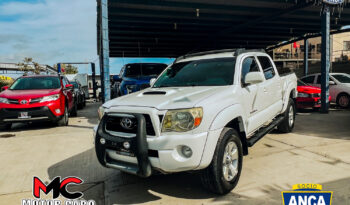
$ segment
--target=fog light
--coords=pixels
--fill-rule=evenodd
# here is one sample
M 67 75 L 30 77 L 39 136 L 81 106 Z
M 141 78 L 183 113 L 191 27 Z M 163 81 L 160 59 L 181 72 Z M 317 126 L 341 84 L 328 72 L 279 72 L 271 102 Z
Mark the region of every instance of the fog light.
M 106 142 L 104 138 L 101 138 L 100 141 L 100 143 L 104 145 Z
M 191 157 L 193 153 L 190 147 L 186 146 L 182 146 L 182 150 L 181 148 L 182 153 L 186 158 L 190 158 Z
M 59 109 L 55 109 L 55 112 L 58 114 L 62 113 L 61 112 L 61 110 Z
M 123 145 L 125 149 L 129 149 L 130 147 L 130 143 L 128 142 L 124 142 Z

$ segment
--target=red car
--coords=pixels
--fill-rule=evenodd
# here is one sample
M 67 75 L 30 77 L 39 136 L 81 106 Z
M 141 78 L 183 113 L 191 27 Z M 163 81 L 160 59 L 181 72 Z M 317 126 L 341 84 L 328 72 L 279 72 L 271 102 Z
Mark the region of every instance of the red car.
M 321 106 L 321 89 L 317 87 L 310 86 L 300 80 L 298 80 L 298 85 L 297 87 L 298 95 L 296 99 L 296 104 L 298 109 L 303 109 L 308 108 L 319 109 Z M 329 102 L 331 101 L 331 97 L 329 95 Z
M 67 77 L 55 75 L 37 75 L 33 76 L 24 76 L 19 78 L 9 87 L 5 86 L 0 93 L 0 128 L 5 129 L 10 129 L 13 122 L 50 121 L 51 121 L 60 126 L 64 126 L 68 125 L 68 117 L 69 113 L 73 116 L 77 114 L 77 106 L 74 101 L 73 90 L 73 85 L 68 83 Z

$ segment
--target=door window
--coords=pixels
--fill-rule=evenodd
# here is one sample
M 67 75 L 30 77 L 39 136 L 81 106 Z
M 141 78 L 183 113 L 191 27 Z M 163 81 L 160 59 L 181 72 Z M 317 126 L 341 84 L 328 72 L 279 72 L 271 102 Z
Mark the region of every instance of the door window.
M 275 71 L 273 66 L 269 58 L 265 56 L 259 56 L 258 59 L 260 63 L 264 73 L 265 79 L 268 80 L 274 77 L 275 75 Z
M 254 57 L 248 57 L 244 59 L 242 65 L 242 69 L 241 82 L 244 83 L 245 76 L 250 72 L 259 72 L 259 69 L 256 61 Z
M 302 81 L 307 84 L 313 84 L 314 82 L 314 76 L 310 76 L 302 78 Z

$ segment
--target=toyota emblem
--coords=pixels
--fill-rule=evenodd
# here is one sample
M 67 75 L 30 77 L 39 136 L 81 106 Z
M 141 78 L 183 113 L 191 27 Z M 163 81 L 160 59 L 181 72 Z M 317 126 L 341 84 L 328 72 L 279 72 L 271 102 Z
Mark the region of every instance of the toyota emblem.
M 129 130 L 133 129 L 134 125 L 133 121 L 129 118 L 125 117 L 121 119 L 120 125 L 124 128 L 128 130 Z
M 23 105 L 28 103 L 28 101 L 26 100 L 21 100 L 20 103 L 21 104 Z

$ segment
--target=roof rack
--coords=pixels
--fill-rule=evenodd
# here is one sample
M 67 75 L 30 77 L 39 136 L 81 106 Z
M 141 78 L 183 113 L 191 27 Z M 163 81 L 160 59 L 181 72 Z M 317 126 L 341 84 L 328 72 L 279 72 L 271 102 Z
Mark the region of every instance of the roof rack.
M 238 55 L 249 52 L 261 52 L 266 53 L 264 49 L 252 49 L 238 48 L 236 49 L 227 49 L 215 50 L 199 52 L 187 54 L 183 56 L 178 57 L 175 61 L 176 62 L 180 60 L 185 59 L 191 57 L 206 55 L 213 54 L 223 53 L 230 52 L 234 52 L 233 56 L 237 57 Z

